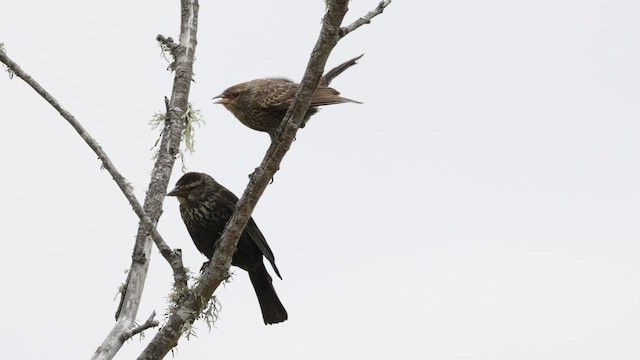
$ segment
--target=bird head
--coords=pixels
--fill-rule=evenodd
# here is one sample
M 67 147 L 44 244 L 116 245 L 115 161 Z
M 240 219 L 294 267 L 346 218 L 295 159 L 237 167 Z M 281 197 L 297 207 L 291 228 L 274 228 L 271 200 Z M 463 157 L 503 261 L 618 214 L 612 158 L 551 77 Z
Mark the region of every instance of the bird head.
M 213 102 L 216 104 L 221 104 L 228 108 L 231 106 L 237 106 L 239 102 L 249 90 L 249 87 L 247 83 L 242 83 L 233 86 L 223 91 L 223 93 L 211 99 L 213 100 L 218 99 L 220 100 Z
M 174 189 L 167 193 L 167 196 L 176 196 L 181 205 L 184 205 L 191 201 L 198 200 L 203 196 L 206 189 L 205 183 L 210 177 L 203 173 L 190 172 L 185 174 L 178 180 Z

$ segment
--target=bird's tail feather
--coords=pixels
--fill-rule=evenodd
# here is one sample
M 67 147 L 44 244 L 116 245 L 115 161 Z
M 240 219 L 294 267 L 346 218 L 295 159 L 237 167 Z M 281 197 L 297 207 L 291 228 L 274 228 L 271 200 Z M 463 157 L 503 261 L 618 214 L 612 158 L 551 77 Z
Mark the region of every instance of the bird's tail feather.
M 272 280 L 265 267 L 262 271 L 249 272 L 250 279 L 256 293 L 258 299 L 265 324 L 271 324 L 283 322 L 288 319 L 288 315 L 284 307 L 280 301 L 272 284 Z
M 332 88 L 328 87 L 318 87 L 314 93 L 311 100 L 310 106 L 320 106 L 338 104 L 349 102 L 357 103 L 362 104 L 361 102 L 354 100 L 338 96 L 340 93 L 336 90 Z
M 341 74 L 344 71 L 350 67 L 356 64 L 356 61 L 360 59 L 364 54 L 362 54 L 339 65 L 330 70 L 322 76 L 320 80 L 319 85 L 324 86 L 328 86 L 334 78 Z

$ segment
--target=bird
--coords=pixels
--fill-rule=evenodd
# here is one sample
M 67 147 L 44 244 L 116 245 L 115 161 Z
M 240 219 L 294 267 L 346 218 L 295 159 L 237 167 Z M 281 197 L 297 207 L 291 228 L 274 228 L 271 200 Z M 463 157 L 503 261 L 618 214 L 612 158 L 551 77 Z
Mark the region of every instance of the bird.
M 238 198 L 229 190 L 205 173 L 190 172 L 185 174 L 178 180 L 174 189 L 167 193 L 167 196 L 175 196 L 179 202 L 180 214 L 197 249 L 211 261 L 225 226 L 235 209 Z M 276 265 L 274 255 L 257 225 L 251 216 L 239 240 L 231 264 L 248 272 L 250 280 L 257 296 L 265 324 L 273 324 L 282 322 L 288 319 L 288 314 L 277 295 L 272 283 L 272 279 L 263 263 L 263 257 L 267 259 L 278 277 L 283 279 Z
M 280 78 L 257 79 L 241 83 L 228 88 L 211 100 L 219 99 L 214 104 L 221 104 L 228 110 L 241 122 L 249 128 L 269 134 L 273 143 L 277 138 L 277 131 L 300 85 L 289 80 Z M 334 78 L 356 63 L 364 54 L 363 54 L 341 64 L 330 70 L 321 77 L 318 86 L 312 96 L 309 108 L 306 113 L 300 127 L 304 127 L 311 116 L 317 113 L 319 106 L 351 102 L 361 104 L 361 102 L 342 97 L 338 91 L 328 86 Z

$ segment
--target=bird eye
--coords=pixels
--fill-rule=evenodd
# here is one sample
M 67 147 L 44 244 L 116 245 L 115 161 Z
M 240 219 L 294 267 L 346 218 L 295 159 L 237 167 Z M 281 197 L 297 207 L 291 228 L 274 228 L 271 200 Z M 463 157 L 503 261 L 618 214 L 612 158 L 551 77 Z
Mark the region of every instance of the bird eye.
M 237 91 L 235 91 L 231 94 L 233 98 L 234 96 L 234 98 L 239 96 L 240 93 Z

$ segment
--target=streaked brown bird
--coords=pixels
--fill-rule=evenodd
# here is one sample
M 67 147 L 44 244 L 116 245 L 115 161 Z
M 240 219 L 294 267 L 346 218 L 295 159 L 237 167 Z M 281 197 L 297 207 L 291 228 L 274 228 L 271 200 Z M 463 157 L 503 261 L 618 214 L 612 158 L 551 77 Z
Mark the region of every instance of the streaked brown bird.
M 219 240 L 225 226 L 235 209 L 238 198 L 230 191 L 218 183 L 208 174 L 191 172 L 185 174 L 177 181 L 176 186 L 167 196 L 176 196 L 180 204 L 180 211 L 182 218 L 197 249 L 209 259 L 211 259 L 218 245 Z M 268 273 L 263 262 L 263 256 L 268 260 L 278 277 L 282 278 L 275 264 L 274 255 L 254 220 L 251 217 L 240 238 L 235 252 L 232 259 L 232 264 L 248 272 L 252 284 L 258 299 L 265 324 L 272 324 L 285 321 L 288 317 L 287 312 L 278 297 L 272 283 L 272 278 Z
M 221 104 L 246 126 L 255 130 L 269 133 L 271 140 L 275 141 L 278 129 L 300 85 L 288 80 L 275 78 L 253 80 L 235 85 L 223 91 L 224 92 L 212 99 L 220 99 L 214 103 Z M 334 78 L 356 63 L 363 55 L 360 55 L 335 67 L 322 76 L 318 86 L 312 97 L 309 108 L 300 127 L 304 127 L 311 116 L 318 112 L 318 106 L 337 104 L 348 102 L 359 103 L 361 102 L 341 97 L 338 91 L 328 86 Z

